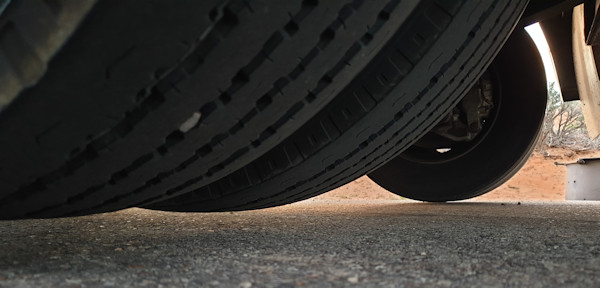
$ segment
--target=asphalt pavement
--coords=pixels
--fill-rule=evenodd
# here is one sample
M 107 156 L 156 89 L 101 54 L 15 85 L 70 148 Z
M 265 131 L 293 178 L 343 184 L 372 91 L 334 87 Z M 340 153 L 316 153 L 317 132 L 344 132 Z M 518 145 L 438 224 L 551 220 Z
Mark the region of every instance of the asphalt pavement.
M 0 221 L 0 287 L 306 287 L 412 287 L 416 286 L 459 287 L 471 286 L 484 287 L 600 287 L 600 203 L 582 202 L 528 203 L 506 202 L 432 204 L 404 201 L 309 201 L 267 210 L 229 213 L 170 213 L 136 209 L 84 217 L 42 220 Z

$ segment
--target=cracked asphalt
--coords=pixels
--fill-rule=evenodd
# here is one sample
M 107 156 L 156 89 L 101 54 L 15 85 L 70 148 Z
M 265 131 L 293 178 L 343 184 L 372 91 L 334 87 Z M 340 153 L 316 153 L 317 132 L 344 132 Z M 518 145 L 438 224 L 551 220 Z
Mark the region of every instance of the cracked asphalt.
M 600 287 L 600 203 L 582 202 L 525 203 L 509 202 L 463 202 L 448 204 L 431 204 L 408 201 L 309 201 L 267 210 L 229 213 L 170 213 L 136 209 L 84 217 L 42 220 L 0 221 L 0 287 L 298 287 L 369 287 L 426 286 L 449 287 L 479 286 L 500 287 L 514 286 L 547 287 Z

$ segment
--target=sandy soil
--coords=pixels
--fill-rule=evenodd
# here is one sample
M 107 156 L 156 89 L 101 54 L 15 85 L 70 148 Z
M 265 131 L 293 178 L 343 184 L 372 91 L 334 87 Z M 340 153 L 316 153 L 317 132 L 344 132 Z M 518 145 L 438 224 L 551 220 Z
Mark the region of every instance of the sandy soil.
M 496 189 L 484 195 L 474 198 L 481 200 L 533 200 L 556 201 L 565 200 L 566 179 L 567 175 L 566 167 L 561 165 L 555 165 L 554 162 L 565 163 L 574 162 L 580 158 L 585 158 L 600 157 L 600 151 L 572 151 L 567 149 L 553 148 L 549 148 L 546 153 L 534 153 L 525 165 L 514 177 L 504 184 Z M 385 190 L 376 184 L 367 177 L 364 176 L 346 185 L 319 196 L 315 199 L 385 199 L 390 200 L 402 198 Z

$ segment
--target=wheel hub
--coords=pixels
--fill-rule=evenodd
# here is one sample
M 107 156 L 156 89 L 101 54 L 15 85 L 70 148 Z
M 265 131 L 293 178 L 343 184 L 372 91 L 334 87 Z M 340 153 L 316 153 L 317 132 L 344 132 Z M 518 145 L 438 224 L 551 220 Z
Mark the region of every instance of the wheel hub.
M 486 72 L 475 84 L 458 104 L 438 125 L 433 128 L 430 132 L 452 141 L 459 142 L 468 142 L 474 140 L 481 132 L 486 121 L 490 116 L 495 106 L 493 102 L 493 87 L 490 73 Z
M 404 159 L 420 163 L 442 163 L 459 158 L 479 145 L 493 125 L 495 116 L 499 108 L 502 97 L 497 77 L 492 66 L 490 67 L 445 118 L 401 155 Z

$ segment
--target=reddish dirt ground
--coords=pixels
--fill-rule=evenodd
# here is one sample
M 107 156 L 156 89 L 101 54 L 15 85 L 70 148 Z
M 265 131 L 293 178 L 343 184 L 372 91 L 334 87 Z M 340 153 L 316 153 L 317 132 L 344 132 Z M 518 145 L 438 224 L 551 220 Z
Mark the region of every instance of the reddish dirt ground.
M 566 166 L 560 165 L 555 165 L 554 162 L 565 163 L 576 162 L 580 158 L 587 158 L 600 157 L 600 151 L 574 151 L 566 149 L 556 148 L 550 148 L 544 153 L 534 153 L 525 165 L 514 177 L 498 188 L 484 195 L 478 197 L 473 199 L 485 201 L 488 200 L 500 200 L 525 201 L 529 200 L 560 201 L 565 200 L 565 194 L 567 174 Z M 385 199 L 390 200 L 402 198 L 385 190 L 376 184 L 367 177 L 364 176 L 346 185 L 319 196 L 315 199 Z

